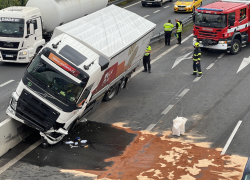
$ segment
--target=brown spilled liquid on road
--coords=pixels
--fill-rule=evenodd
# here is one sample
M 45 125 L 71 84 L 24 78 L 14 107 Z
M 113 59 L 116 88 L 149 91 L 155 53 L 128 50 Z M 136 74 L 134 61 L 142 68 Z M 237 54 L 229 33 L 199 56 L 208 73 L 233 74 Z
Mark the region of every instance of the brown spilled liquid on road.
M 190 140 L 184 140 L 180 137 L 176 138 L 171 137 L 172 132 L 164 132 L 162 136 L 157 135 L 157 133 L 142 131 L 132 131 L 131 129 L 122 127 L 124 124 L 120 124 L 113 124 L 118 128 L 124 129 L 130 133 L 137 133 L 137 136 L 131 144 L 129 145 L 121 156 L 106 159 L 107 162 L 111 161 L 115 163 L 110 167 L 109 167 L 104 171 L 96 171 L 80 170 L 78 169 L 73 171 L 67 170 L 62 170 L 62 172 L 80 174 L 91 177 L 96 177 L 96 179 L 133 180 L 157 180 L 161 179 L 166 180 L 197 180 L 195 179 L 204 180 L 240 180 L 248 158 L 235 155 L 220 155 L 222 149 L 209 149 L 210 143 L 194 143 L 196 139 L 191 136 L 184 135 Z

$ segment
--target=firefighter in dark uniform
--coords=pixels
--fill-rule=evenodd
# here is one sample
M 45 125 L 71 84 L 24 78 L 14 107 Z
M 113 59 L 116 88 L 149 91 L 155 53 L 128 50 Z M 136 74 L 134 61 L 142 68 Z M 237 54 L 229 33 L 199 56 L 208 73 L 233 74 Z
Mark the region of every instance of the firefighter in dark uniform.
M 146 50 L 145 49 L 145 53 L 143 59 L 144 70 L 141 72 L 147 72 L 147 68 L 148 70 L 148 72 L 151 73 L 150 57 L 151 50 L 151 46 L 148 46 Z
M 199 77 L 203 76 L 202 75 L 200 60 L 201 60 L 201 50 L 199 46 L 201 45 L 197 42 L 193 45 L 195 45 L 195 47 L 193 55 L 193 71 L 192 75 L 197 75 L 197 69 L 199 73 L 198 76 Z

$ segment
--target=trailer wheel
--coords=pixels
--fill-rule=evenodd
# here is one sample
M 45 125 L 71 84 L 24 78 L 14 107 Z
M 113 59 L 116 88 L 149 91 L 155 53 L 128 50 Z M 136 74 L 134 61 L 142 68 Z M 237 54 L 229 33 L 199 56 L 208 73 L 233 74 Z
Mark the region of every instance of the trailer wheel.
M 128 79 L 129 78 L 126 78 L 121 82 L 120 89 L 124 89 L 126 86 Z
M 46 149 L 48 148 L 48 143 L 46 139 L 43 138 L 45 137 L 41 137 L 41 140 L 43 148 Z
M 238 39 L 234 39 L 232 44 L 231 47 L 230 53 L 233 55 L 237 54 L 240 50 L 241 48 L 241 44 L 239 40 Z
M 104 97 L 104 101 L 109 101 L 113 99 L 116 94 L 117 90 L 117 87 L 114 87 L 114 86 L 110 88 L 108 92 L 107 91 Z

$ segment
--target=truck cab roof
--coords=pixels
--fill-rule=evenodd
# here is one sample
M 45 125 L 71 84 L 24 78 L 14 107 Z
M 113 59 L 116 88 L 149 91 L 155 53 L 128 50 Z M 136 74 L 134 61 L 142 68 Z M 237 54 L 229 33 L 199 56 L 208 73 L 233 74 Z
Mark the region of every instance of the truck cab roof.
M 218 15 L 219 14 L 223 13 L 223 14 L 233 11 L 237 9 L 246 7 L 247 6 L 245 2 L 249 3 L 249 1 L 232 0 L 221 0 L 223 1 L 216 2 L 203 6 L 199 8 L 196 9 L 199 11 L 216 11 Z
M 35 16 L 40 14 L 40 13 L 39 9 L 34 7 L 30 7 L 16 6 L 13 6 L 0 10 L 1 17 L 14 18 L 18 18 L 33 17 L 31 16 L 37 17 Z

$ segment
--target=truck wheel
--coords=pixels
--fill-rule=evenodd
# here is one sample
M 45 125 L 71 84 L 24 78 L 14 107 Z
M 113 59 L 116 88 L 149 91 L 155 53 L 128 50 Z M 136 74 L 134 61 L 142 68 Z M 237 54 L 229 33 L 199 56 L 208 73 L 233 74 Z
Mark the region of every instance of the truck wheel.
M 44 149 L 48 148 L 48 143 L 46 139 L 43 138 L 45 137 L 41 137 L 41 139 L 42 145 Z
M 232 44 L 231 47 L 230 53 L 233 55 L 237 54 L 240 50 L 241 48 L 241 44 L 239 40 L 238 39 L 234 39 Z
M 116 94 L 117 90 L 117 87 L 113 87 L 115 86 L 111 87 L 111 89 L 105 94 L 104 101 L 109 101 L 113 99 Z
M 42 48 L 42 46 L 41 46 L 36 49 L 36 55 Z

